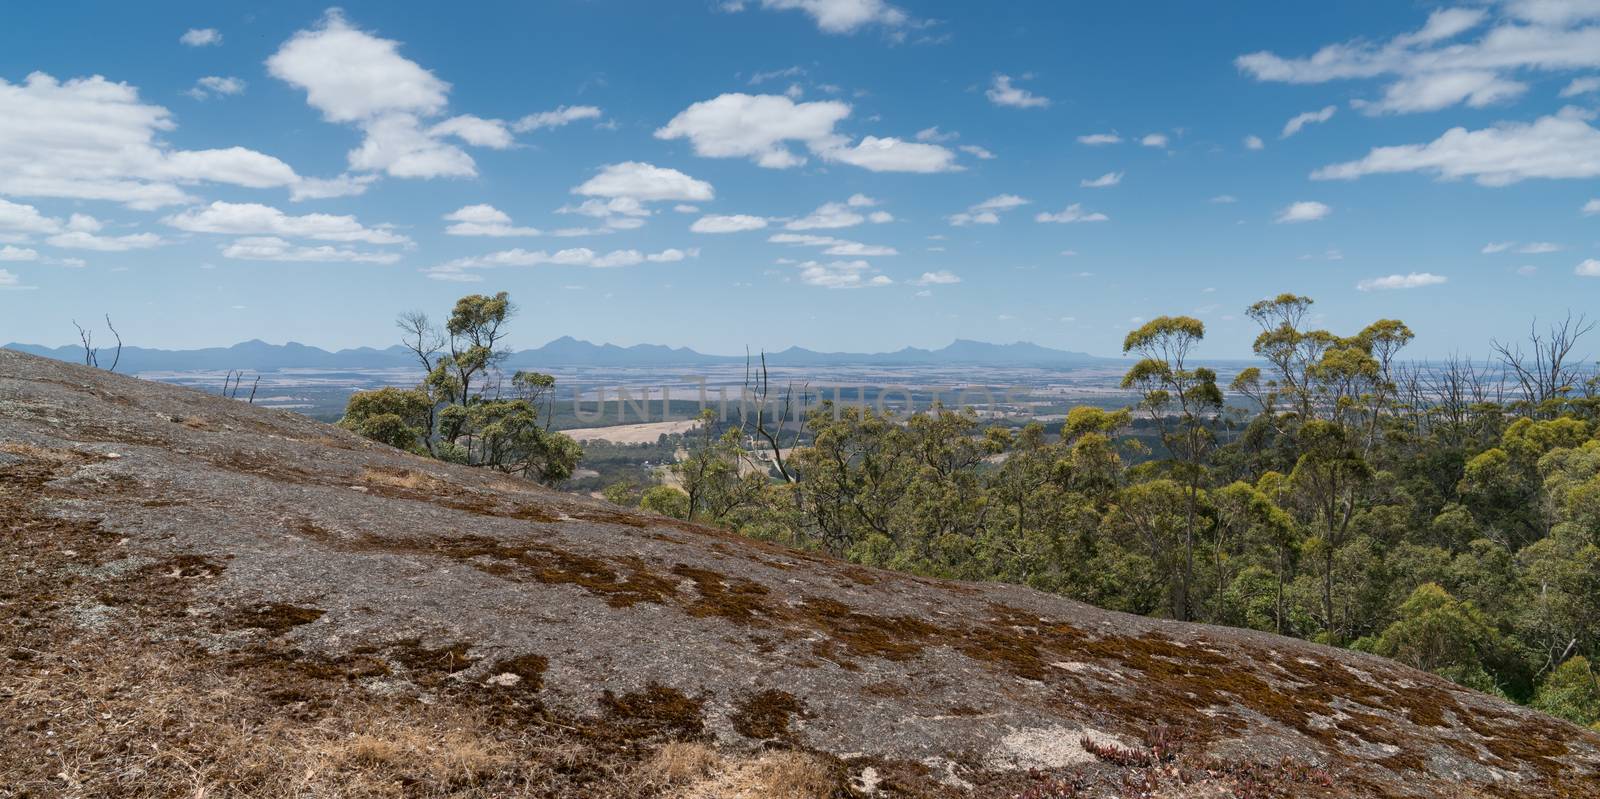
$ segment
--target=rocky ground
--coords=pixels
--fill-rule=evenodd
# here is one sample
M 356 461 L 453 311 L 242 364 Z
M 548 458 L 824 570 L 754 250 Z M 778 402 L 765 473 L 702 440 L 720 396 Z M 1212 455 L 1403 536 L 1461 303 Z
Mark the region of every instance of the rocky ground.
M 509 477 L 415 458 L 290 413 L 0 350 L 0 796 L 1067 796 L 1600 797 L 1600 735 L 1384 660 L 1270 635 L 1120 615 L 1019 587 L 931 580 L 868 569 L 547 490 Z

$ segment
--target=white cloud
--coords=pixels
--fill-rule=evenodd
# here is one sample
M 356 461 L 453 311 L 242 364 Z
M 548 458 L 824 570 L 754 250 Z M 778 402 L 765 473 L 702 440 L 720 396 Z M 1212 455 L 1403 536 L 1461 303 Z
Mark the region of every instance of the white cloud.
M 454 223 L 447 227 L 445 232 L 449 235 L 458 236 L 511 237 L 514 236 L 538 236 L 541 232 L 536 228 L 515 226 L 509 215 L 489 204 L 478 204 L 463 207 L 444 216 L 444 220 Z
M 81 249 L 108 252 L 117 252 L 155 247 L 168 243 L 159 236 L 151 233 L 141 233 L 118 236 L 102 236 L 86 230 L 70 230 L 47 237 L 46 242 L 55 247 L 70 249 Z
M 207 28 L 203 29 L 189 29 L 178 39 L 182 44 L 193 47 L 214 46 L 222 44 L 223 40 L 222 34 L 215 29 Z
M 1485 254 L 1493 254 L 1503 252 L 1515 246 L 1515 242 L 1492 242 L 1487 244 L 1482 248 L 1481 252 Z
M 353 216 L 316 213 L 297 216 L 291 216 L 274 207 L 253 203 L 235 203 L 216 201 L 207 206 L 192 208 L 165 218 L 164 223 L 172 227 L 189 232 L 224 234 L 238 236 L 271 236 L 343 242 L 363 242 L 371 244 L 410 244 L 412 240 L 385 227 L 371 228 L 364 226 Z
M 1438 110 L 1465 102 L 1470 107 L 1479 108 L 1516 98 L 1527 90 L 1527 84 L 1501 78 L 1491 71 L 1477 70 L 1456 71 L 1427 73 L 1401 79 L 1387 87 L 1381 100 L 1374 103 L 1361 103 L 1360 107 L 1367 113 L 1411 113 Z
M 692 104 L 653 134 L 663 140 L 687 139 L 698 156 L 720 158 L 749 158 L 762 167 L 783 169 L 803 165 L 807 159 L 790 149 L 790 143 L 802 143 L 809 152 L 828 161 L 852 164 L 874 171 L 936 172 L 958 170 L 952 150 L 925 142 L 907 142 L 891 137 L 866 136 L 852 147 L 848 138 L 834 131 L 836 124 L 852 112 L 849 104 L 837 101 L 797 102 L 786 96 L 730 93 Z
M 289 262 L 337 262 L 391 264 L 399 260 L 400 254 L 392 252 L 367 252 L 331 245 L 307 246 L 296 246 L 283 239 L 269 236 L 241 238 L 221 248 L 223 256 L 232 259 Z
M 786 168 L 804 164 L 806 159 L 790 151 L 786 142 L 804 142 L 814 150 L 822 146 L 837 146 L 833 127 L 852 112 L 849 104 L 837 101 L 823 101 L 799 103 L 780 95 L 752 95 L 728 92 L 713 99 L 694 103 L 655 132 L 655 137 L 666 140 L 688 139 L 698 156 L 719 158 L 748 157 L 767 168 Z
M 1520 247 L 1517 251 L 1523 254 L 1544 254 L 1558 252 L 1563 249 L 1560 245 L 1550 242 L 1531 242 Z
M 1028 204 L 1030 201 L 1017 195 L 1009 194 L 1001 194 L 969 207 L 966 211 L 950 215 L 945 219 L 954 226 L 964 226 L 974 224 L 998 224 L 1000 213 Z
M 527 115 L 513 123 L 512 128 L 518 132 L 528 132 L 541 129 L 561 127 L 576 121 L 587 119 L 598 119 L 602 114 L 601 108 L 593 106 L 561 106 L 554 110 Z
M 768 237 L 770 243 L 786 244 L 794 246 L 808 246 L 825 248 L 822 252 L 827 255 L 859 257 L 880 256 L 892 256 L 900 254 L 895 248 L 882 245 L 873 245 L 814 234 L 778 233 Z
M 1122 139 L 1117 133 L 1098 133 L 1078 136 L 1077 141 L 1082 144 L 1093 146 L 1107 145 L 1120 143 Z
M 1226 194 L 1220 194 L 1209 199 L 1208 202 L 1215 204 L 1231 204 L 1237 202 L 1237 198 L 1232 195 Z
M 1577 276 L 1592 277 L 1600 277 L 1600 259 L 1594 259 L 1590 258 L 1583 261 L 1576 266 L 1574 272 Z
M 1024 89 L 1012 85 L 1013 78 L 1009 75 L 995 74 L 991 87 L 986 91 L 986 95 L 990 101 L 996 105 L 1018 108 L 1036 108 L 1049 106 L 1051 101 L 1045 97 L 1035 95 Z
M 953 132 L 941 132 L 937 125 L 918 131 L 915 136 L 917 141 L 941 143 L 954 140 L 959 138 L 959 133 Z
M 1406 113 L 1435 110 L 1462 103 L 1479 107 L 1522 95 L 1527 86 L 1507 76 L 1520 71 L 1560 72 L 1600 66 L 1600 27 L 1580 24 L 1596 17 L 1594 0 L 1513 0 L 1506 5 L 1507 14 L 1488 25 L 1476 40 L 1460 41 L 1461 36 L 1488 21 L 1491 15 L 1483 8 L 1449 8 L 1435 10 L 1420 30 L 1377 43 L 1365 38 L 1325 46 L 1306 58 L 1286 58 L 1266 51 L 1237 57 L 1238 68 L 1260 81 L 1312 84 L 1337 80 L 1390 78 L 1380 101 L 1359 103 L 1368 113 Z
M 981 160 L 991 160 L 996 158 L 995 154 L 983 147 L 976 145 L 967 144 L 958 146 L 959 151 L 965 152 Z
M 855 147 L 837 147 L 822 149 L 817 153 L 825 160 L 847 163 L 876 172 L 901 172 L 930 173 L 962 170 L 956 163 L 954 153 L 948 149 L 938 145 L 905 141 L 892 137 L 869 136 L 864 137 Z
M 1085 179 L 1080 181 L 1080 187 L 1097 188 L 1112 187 L 1120 184 L 1124 173 L 1120 172 L 1109 172 L 1099 177 L 1092 179 Z
M 806 69 L 798 65 L 771 71 L 754 73 L 748 81 L 749 85 L 758 85 L 767 81 L 777 79 L 798 77 L 806 74 Z
M 864 215 L 857 209 L 874 206 L 878 203 L 871 198 L 857 193 L 843 203 L 833 202 L 825 203 L 806 216 L 786 223 L 785 227 L 790 230 L 833 229 L 856 226 L 868 221 L 879 224 L 893 221 L 894 217 L 887 212 L 879 211 Z
M 393 112 L 429 116 L 445 110 L 450 85 L 416 63 L 399 54 L 399 42 L 383 39 L 351 27 L 338 10 L 328 11 L 317 28 L 298 31 L 266 61 L 270 74 L 307 92 L 307 103 L 322 112 L 327 121 L 351 123 L 367 121 Z
M 276 158 L 240 147 L 203 150 L 175 150 L 162 141 L 176 127 L 167 108 L 141 103 L 136 88 L 98 76 L 61 81 L 37 71 L 19 85 L 0 79 L 0 194 L 106 200 L 145 210 L 193 200 L 181 186 L 204 182 L 232 184 L 252 188 L 292 186 L 301 180 L 291 167 Z
M 244 81 L 235 77 L 207 76 L 199 79 L 194 87 L 185 93 L 198 100 L 205 100 L 213 97 L 238 95 L 244 92 L 246 85 Z
M 443 139 L 449 135 L 474 146 L 505 148 L 512 144 L 505 122 L 461 115 L 427 128 L 422 120 L 441 114 L 446 109 L 450 84 L 399 53 L 399 43 L 353 28 L 336 8 L 325 14 L 316 28 L 298 31 L 267 60 L 268 73 L 306 92 L 307 102 L 329 122 L 355 124 L 365 132 L 364 142 L 347 156 L 351 167 L 361 171 L 381 171 L 395 177 L 422 178 L 476 176 L 476 164 L 469 154 Z
M 880 274 L 865 260 L 823 262 L 807 261 L 796 265 L 800 272 L 799 279 L 803 284 L 830 289 L 850 289 L 885 286 L 894 283 L 889 277 Z
M 760 0 L 763 8 L 777 10 L 799 10 L 809 15 L 823 32 L 837 34 L 848 34 L 874 24 L 894 28 L 907 24 L 910 20 L 904 11 L 881 0 Z M 741 10 L 744 2 L 730 2 L 723 5 L 724 10 Z
M 361 195 L 367 190 L 368 186 L 380 179 L 375 175 L 350 175 L 346 174 L 335 178 L 302 178 L 290 187 L 290 198 L 293 202 Z
M 1337 111 L 1336 106 L 1329 105 L 1319 110 L 1302 113 L 1290 119 L 1285 125 L 1282 131 L 1281 138 L 1287 138 L 1297 133 L 1307 125 L 1325 122 L 1330 119 Z
M 1323 203 L 1315 201 L 1297 201 L 1282 209 L 1276 217 L 1274 221 L 1278 223 L 1299 223 L 1320 220 L 1326 218 L 1332 211 L 1331 207 Z
M 597 175 L 572 190 L 572 193 L 590 197 L 627 198 L 639 201 L 683 200 L 692 201 L 708 201 L 714 199 L 714 188 L 707 182 L 695 179 L 677 170 L 655 166 L 647 163 L 630 161 L 603 166 Z
M 22 248 L 10 245 L 6 245 L 0 248 L 0 261 L 33 261 L 39 259 L 39 254 L 36 250 L 29 248 Z
M 690 227 L 691 232 L 712 234 L 733 233 L 766 228 L 769 224 L 768 220 L 762 217 L 749 215 L 708 215 L 696 220 Z
M 31 233 L 45 234 L 57 232 L 63 227 L 61 220 L 45 216 L 35 207 L 31 205 L 15 203 L 0 199 L 0 232 Z
M 1585 215 L 1593 215 L 1600 214 L 1600 198 L 1588 200 L 1581 208 L 1581 213 Z
M 914 285 L 924 286 L 933 285 L 947 285 L 961 283 L 961 278 L 952 272 L 947 270 L 940 270 L 932 272 L 924 272 L 917 280 L 913 281 Z
M 1532 178 L 1592 178 L 1600 175 L 1600 131 L 1589 125 L 1584 111 L 1569 108 L 1531 123 L 1503 123 L 1494 127 L 1471 131 L 1461 127 L 1452 128 L 1430 143 L 1373 148 L 1363 159 L 1321 167 L 1310 175 L 1314 179 L 1353 179 L 1372 174 L 1420 171 L 1435 173 L 1448 180 L 1470 177 L 1485 186 L 1502 186 Z
M 1264 149 L 1264 142 L 1259 136 L 1253 135 L 1247 135 L 1243 140 L 1244 147 L 1249 150 L 1256 151 Z
M 700 207 L 690 204 L 680 203 L 673 206 L 673 210 L 678 213 L 691 214 L 700 212 Z
M 574 266 L 594 268 L 617 268 L 647 263 L 663 263 L 676 262 L 699 255 L 699 249 L 684 250 L 671 248 L 654 253 L 644 253 L 637 250 L 615 250 L 603 254 L 588 248 L 575 248 L 560 250 L 553 253 L 541 250 L 533 251 L 517 248 L 478 256 L 457 259 L 422 270 L 431 279 L 462 282 L 477 282 L 483 279 L 471 271 L 510 267 L 554 266 Z
M 1073 203 L 1060 212 L 1054 214 L 1041 212 L 1035 216 L 1035 221 L 1042 223 L 1079 223 L 1108 221 L 1110 217 L 1098 212 L 1084 212 L 1079 203 Z
M 1140 144 L 1147 147 L 1160 148 L 1164 148 L 1168 146 L 1169 140 L 1165 134 L 1153 133 L 1145 136 L 1140 139 Z
M 1559 96 L 1563 98 L 1573 97 L 1595 92 L 1600 89 L 1600 77 L 1591 77 L 1574 78 L 1568 85 L 1561 90 Z
M 25 286 L 20 283 L 20 277 L 6 269 L 0 269 L 0 290 L 25 290 L 37 288 L 33 286 Z
M 504 121 L 495 119 L 485 119 L 469 114 L 454 117 L 428 128 L 428 135 L 432 137 L 454 136 L 470 145 L 495 149 L 508 149 L 514 144 L 514 140 Z
M 1406 274 L 1396 274 L 1375 278 L 1360 280 L 1356 286 L 1357 290 L 1365 292 L 1377 290 L 1391 290 L 1416 288 L 1442 284 L 1448 281 L 1444 276 L 1423 272 L 1413 272 Z

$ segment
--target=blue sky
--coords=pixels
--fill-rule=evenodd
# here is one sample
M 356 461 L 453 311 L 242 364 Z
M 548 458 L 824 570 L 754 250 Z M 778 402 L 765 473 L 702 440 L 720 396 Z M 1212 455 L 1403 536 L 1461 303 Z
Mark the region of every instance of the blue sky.
M 511 344 L 524 348 L 567 334 L 598 341 L 667 343 L 722 353 L 790 346 L 859 351 L 942 345 L 959 336 L 1115 354 L 1129 325 L 1160 314 L 1193 313 L 1208 324 L 1205 356 L 1246 356 L 1255 331 L 1240 310 L 1262 296 L 1288 291 L 1314 296 L 1323 325 L 1348 333 L 1379 317 L 1403 318 L 1419 333 L 1412 354 L 1485 353 L 1489 338 L 1518 335 L 1533 317 L 1593 309 L 1600 277 L 1600 1 L 1520 0 L 1452 5 L 1392 2 L 1198 4 L 832 0 L 554 0 L 536 4 L 275 3 L 13 4 L 0 43 L 0 340 L 61 344 L 76 338 L 70 322 L 111 313 L 130 344 L 192 348 L 258 338 L 336 347 L 391 343 L 394 313 L 415 307 L 441 315 L 460 294 L 508 290 L 523 309 Z

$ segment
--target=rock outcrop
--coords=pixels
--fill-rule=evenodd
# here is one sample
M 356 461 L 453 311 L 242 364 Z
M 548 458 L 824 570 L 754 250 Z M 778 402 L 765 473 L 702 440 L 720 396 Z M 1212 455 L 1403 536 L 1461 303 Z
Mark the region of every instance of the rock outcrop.
M 42 796 L 88 784 L 96 762 L 64 763 L 72 709 L 110 700 L 76 683 L 103 658 L 161 650 L 187 663 L 180 681 L 211 673 L 247 690 L 251 712 L 280 707 L 282 723 L 316 725 L 351 702 L 390 701 L 400 714 L 466 706 L 480 722 L 595 742 L 623 771 L 665 741 L 697 741 L 730 756 L 775 748 L 806 753 L 836 780 L 839 794 L 1015 796 L 1055 774 L 1096 796 L 1098 780 L 1132 769 L 1210 772 L 1203 780 L 1258 779 L 1283 795 L 1600 797 L 1600 735 L 1382 659 L 1250 631 L 1161 621 L 1107 611 L 1017 586 L 940 581 L 865 568 L 540 488 L 503 475 L 416 458 L 290 413 L 0 350 L 0 545 L 9 575 L 0 578 L 0 728 L 3 781 Z M 526 790 L 596 796 L 621 777 L 575 767 L 556 782 Z M 115 640 L 99 657 L 64 655 Z M 49 763 L 37 769 L 18 761 L 31 752 Z M 117 735 L 115 718 L 93 721 Z

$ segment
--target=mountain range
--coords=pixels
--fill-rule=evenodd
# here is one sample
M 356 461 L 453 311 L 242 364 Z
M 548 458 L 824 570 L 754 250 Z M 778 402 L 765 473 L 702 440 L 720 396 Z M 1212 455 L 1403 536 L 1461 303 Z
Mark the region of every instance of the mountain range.
M 122 351 L 118 370 L 126 373 L 170 371 L 235 369 L 266 372 L 295 368 L 347 369 L 405 368 L 417 362 L 411 352 L 398 345 L 382 349 L 366 347 L 330 351 L 294 342 L 278 345 L 252 339 L 232 346 L 182 350 L 171 350 L 126 346 Z M 1080 352 L 1054 349 L 1027 342 L 999 344 L 960 339 L 938 350 L 908 347 L 890 352 L 872 353 L 819 352 L 797 346 L 766 355 L 769 364 L 777 366 L 922 366 L 957 365 L 1075 367 L 1109 364 L 1117 361 Z M 641 367 L 646 366 L 697 366 L 743 363 L 744 356 L 709 355 L 684 347 L 642 344 L 625 347 L 562 337 L 536 348 L 515 351 L 506 362 L 509 367 L 530 369 L 577 366 Z M 10 342 L 4 348 L 70 362 L 82 362 L 84 354 L 80 346 L 51 347 Z M 109 366 L 114 351 L 101 348 L 100 365 Z

